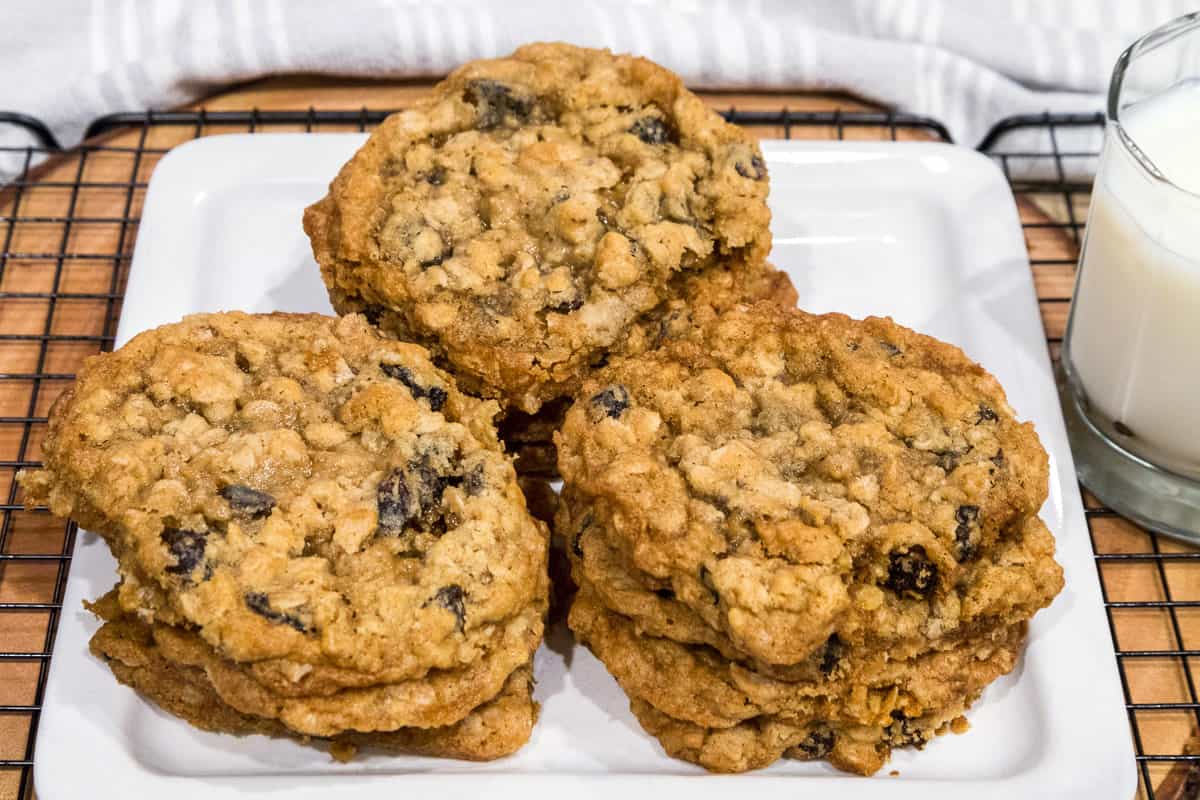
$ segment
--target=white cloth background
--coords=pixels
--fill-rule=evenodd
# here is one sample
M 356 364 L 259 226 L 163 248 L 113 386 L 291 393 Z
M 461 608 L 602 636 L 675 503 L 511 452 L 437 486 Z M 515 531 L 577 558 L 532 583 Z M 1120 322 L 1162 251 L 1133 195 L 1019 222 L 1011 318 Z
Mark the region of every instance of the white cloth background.
M 362 76 L 438 76 L 467 59 L 503 54 L 530 40 L 562 40 L 644 55 L 677 70 L 692 87 L 834 88 L 943 121 L 958 142 L 974 146 L 998 119 L 1021 112 L 1100 110 L 1112 67 L 1121 50 L 1142 33 L 1171 18 L 1200 8 L 1196 0 L 755 0 L 444 0 L 4 0 L 0 15 L 0 109 L 27 112 L 47 122 L 65 145 L 77 143 L 88 121 L 110 111 L 166 108 L 201 96 L 224 84 L 265 75 L 300 71 Z M 0 125 L 0 145 L 25 144 L 25 134 Z

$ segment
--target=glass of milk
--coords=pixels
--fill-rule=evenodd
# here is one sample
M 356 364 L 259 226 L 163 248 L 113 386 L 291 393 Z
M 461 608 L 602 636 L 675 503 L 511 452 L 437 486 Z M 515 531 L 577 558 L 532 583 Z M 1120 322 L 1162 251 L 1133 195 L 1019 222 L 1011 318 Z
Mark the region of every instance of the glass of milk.
M 1170 22 L 1134 43 L 1118 60 L 1109 90 L 1105 142 L 1094 186 L 1061 363 L 1063 405 L 1080 480 L 1108 506 L 1153 529 L 1200 541 L 1200 13 Z

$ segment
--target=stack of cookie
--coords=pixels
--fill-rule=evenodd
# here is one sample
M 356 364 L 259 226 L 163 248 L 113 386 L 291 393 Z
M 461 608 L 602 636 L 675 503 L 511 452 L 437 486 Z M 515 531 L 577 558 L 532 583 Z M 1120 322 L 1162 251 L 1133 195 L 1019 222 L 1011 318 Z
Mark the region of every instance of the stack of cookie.
M 630 697 L 633 713 L 670 753 L 719 772 L 762 767 L 780 758 L 827 759 L 841 769 L 869 775 L 883 766 L 893 747 L 922 746 L 938 733 L 966 728 L 962 714 L 990 682 L 1014 668 L 1030 616 L 1049 603 L 1063 585 L 1051 535 L 1036 515 L 1047 492 L 1047 459 L 1030 424 L 1017 422 L 996 380 L 954 348 L 884 320 L 821 316 L 761 304 L 737 307 L 650 352 L 612 364 L 586 381 L 557 438 L 564 489 L 556 526 L 567 539 L 578 592 L 569 625 L 613 674 Z
M 523 473 L 554 474 L 552 433 L 583 378 L 611 358 L 653 347 L 669 331 L 680 309 L 718 309 L 750 300 L 796 301 L 787 278 L 764 261 L 771 246 L 766 167 L 754 139 L 723 120 L 684 87 L 676 75 L 644 59 L 558 44 L 524 46 L 508 58 L 467 63 L 434 88 L 430 98 L 386 120 L 339 173 L 326 197 L 305 211 L 304 222 L 333 305 L 340 313 L 361 312 L 391 335 L 425 344 L 467 392 L 500 401 L 506 415 L 500 427 Z
M 42 503 L 104 537 L 118 561 L 121 583 L 92 608 L 105 622 L 90 644 L 119 678 L 170 711 L 207 730 L 330 738 L 339 757 L 359 746 L 479 759 L 509 754 L 526 742 L 537 714 L 531 694 L 531 656 L 540 642 L 547 599 L 547 530 L 529 516 L 515 473 L 495 434 L 496 403 L 465 396 L 420 346 L 383 338 L 361 316 L 200 314 L 140 335 L 118 351 L 91 359 L 53 412 L 44 448 L 45 469 L 21 475 L 28 503 Z

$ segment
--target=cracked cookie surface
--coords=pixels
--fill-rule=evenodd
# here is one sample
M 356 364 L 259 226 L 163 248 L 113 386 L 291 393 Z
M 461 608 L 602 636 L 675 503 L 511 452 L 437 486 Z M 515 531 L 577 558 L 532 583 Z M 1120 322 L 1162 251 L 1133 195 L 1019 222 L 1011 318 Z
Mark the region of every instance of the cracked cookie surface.
M 333 304 L 340 311 L 361 310 L 393 334 L 425 343 L 453 369 L 463 388 L 529 413 L 571 390 L 589 367 L 623 339 L 639 317 L 671 298 L 671 277 L 724 263 L 760 270 L 770 245 L 766 166 L 754 139 L 710 110 L 671 73 L 647 60 L 559 44 L 525 46 L 506 58 L 471 62 L 457 69 L 422 102 L 385 120 L 332 183 L 328 195 L 306 211 L 304 221 Z
M 568 489 L 585 503 L 603 504 L 607 518 L 604 533 L 631 565 L 720 634 L 738 651 L 766 664 L 791 666 L 812 658 L 836 633 L 846 641 L 906 638 L 936 640 L 959 632 L 964 620 L 985 619 L 991 624 L 1019 623 L 1050 602 L 1062 586 L 1062 571 L 1053 559 L 1053 539 L 1035 515 L 1047 495 L 1048 462 L 1030 423 L 1018 423 L 997 381 L 957 349 L 882 319 L 855 320 L 839 315 L 817 316 L 761 304 L 735 308 L 654 352 L 619 362 L 587 381 L 558 435 L 559 468 Z
M 382 338 L 361 316 L 199 314 L 136 337 L 118 351 L 92 358 L 51 413 L 43 470 L 21 475 L 27 503 L 42 503 L 105 537 L 121 565 L 121 606 L 148 621 L 193 627 L 225 659 L 252 663 L 256 680 L 281 694 L 315 692 L 419 678 L 431 670 L 454 670 L 476 662 L 509 622 L 544 599 L 547 533 L 532 517 L 492 425 L 498 406 L 463 395 L 421 347 Z

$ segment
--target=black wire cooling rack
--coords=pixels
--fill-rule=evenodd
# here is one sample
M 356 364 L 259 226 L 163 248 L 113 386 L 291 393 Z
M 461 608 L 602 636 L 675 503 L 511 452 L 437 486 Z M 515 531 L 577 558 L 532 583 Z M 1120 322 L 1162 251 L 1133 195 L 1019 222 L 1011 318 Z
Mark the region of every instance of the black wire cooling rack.
M 112 346 L 146 186 L 157 160 L 172 147 L 195 137 L 225 132 L 368 130 L 386 116 L 386 110 L 120 113 L 103 117 L 89 125 L 86 144 L 63 151 L 46 125 L 24 114 L 0 112 L 0 123 L 25 128 L 35 146 L 0 148 L 0 158 L 18 164 L 19 175 L 0 189 L 0 360 L 0 375 L 0 563 L 0 799 L 31 797 L 34 743 L 75 534 L 74 525 L 61 525 L 43 510 L 24 511 L 14 477 L 20 468 L 36 466 L 50 402 L 69 386 L 83 357 Z M 1200 726 L 1200 705 L 1192 675 L 1200 653 L 1200 552 L 1140 530 L 1090 499 L 1086 511 L 1136 749 L 1140 797 L 1177 799 L 1200 794 L 1200 752 L 1191 741 Z M 1052 356 L 1058 352 L 1090 188 L 1077 167 L 1098 155 L 1093 148 L 1070 150 L 1059 145 L 1065 131 L 1102 128 L 1100 115 L 1043 115 L 1016 117 L 997 125 L 980 147 L 1005 170 L 1018 200 Z M 897 113 L 747 111 L 730 108 L 723 115 L 765 138 L 951 140 L 947 129 L 937 120 Z M 1049 140 L 1049 151 L 1004 146 L 1031 136 Z

